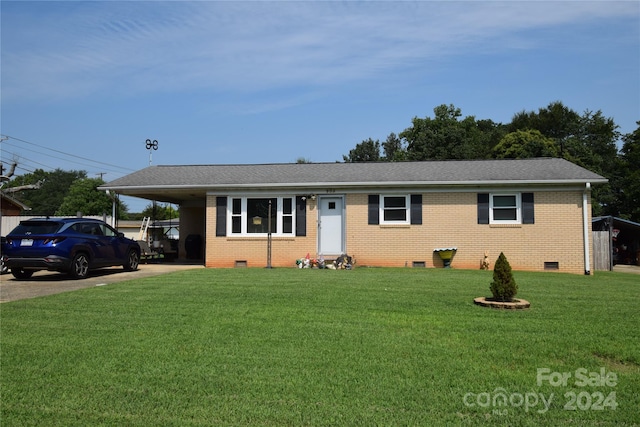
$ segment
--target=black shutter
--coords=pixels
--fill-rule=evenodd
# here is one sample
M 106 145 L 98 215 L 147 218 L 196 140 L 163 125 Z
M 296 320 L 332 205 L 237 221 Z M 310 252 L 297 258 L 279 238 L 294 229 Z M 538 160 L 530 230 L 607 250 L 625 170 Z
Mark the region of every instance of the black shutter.
M 477 208 L 478 224 L 489 224 L 489 193 L 477 193 Z
M 221 196 L 216 198 L 216 236 L 226 236 L 227 220 L 227 196 Z
M 418 225 L 422 224 L 422 194 L 413 194 L 411 196 L 410 219 L 410 223 L 413 224 Z
M 296 236 L 306 236 L 306 199 L 301 196 L 296 196 Z
M 379 224 L 379 195 L 368 195 L 368 225 L 374 225 Z
M 535 224 L 534 215 L 534 193 L 522 193 L 522 220 L 523 224 Z

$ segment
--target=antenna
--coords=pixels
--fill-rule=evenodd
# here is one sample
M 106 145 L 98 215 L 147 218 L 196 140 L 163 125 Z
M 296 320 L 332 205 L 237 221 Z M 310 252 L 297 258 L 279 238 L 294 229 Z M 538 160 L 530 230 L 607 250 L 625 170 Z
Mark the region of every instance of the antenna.
M 152 150 L 157 150 L 158 148 L 158 141 L 156 140 L 147 139 L 146 142 L 146 148 L 149 152 L 149 166 L 153 165 L 152 164 Z

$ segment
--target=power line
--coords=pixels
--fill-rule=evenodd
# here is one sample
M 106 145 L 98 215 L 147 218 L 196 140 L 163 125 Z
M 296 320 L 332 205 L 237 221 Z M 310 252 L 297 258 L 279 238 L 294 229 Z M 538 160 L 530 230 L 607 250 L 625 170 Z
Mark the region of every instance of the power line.
M 13 155 L 15 160 L 24 160 L 25 163 L 34 163 L 38 165 L 42 166 L 48 169 L 57 169 L 55 167 L 41 163 L 32 159 L 28 158 L 23 155 L 17 153 L 4 150 L 6 153 Z M 49 157 L 61 160 L 67 162 L 81 165 L 86 167 L 86 163 L 79 162 L 74 160 L 65 159 L 61 157 L 52 155 L 47 155 Z M 26 148 L 20 147 L 14 144 L 8 143 L 4 144 L 13 147 L 17 147 L 23 150 L 34 152 L 40 155 L 40 152 Z M 108 169 L 109 171 L 114 172 L 119 172 L 112 169 Z M 15 159 L 17 157 L 20 159 Z
M 8 135 L 1 135 L 4 137 L 37 147 L 43 149 L 47 150 L 70 157 L 78 159 L 89 162 L 111 167 L 131 172 L 135 171 L 133 169 L 127 168 L 120 166 L 98 161 L 84 157 L 68 153 L 58 150 L 47 147 L 37 144 L 18 138 Z M 68 161 L 72 162 L 69 160 L 65 160 Z
M 54 169 L 52 166 L 44 164 L 23 155 L 15 152 L 4 149 L 2 153 L 5 158 L 9 156 L 4 156 L 5 153 L 12 156 L 12 161 L 4 160 L 5 163 L 13 163 L 14 161 L 20 163 L 24 163 L 28 164 L 32 163 L 45 168 L 50 169 Z M 32 150 L 21 148 L 27 151 L 32 151 Z M 9 142 L 6 145 L 12 146 Z

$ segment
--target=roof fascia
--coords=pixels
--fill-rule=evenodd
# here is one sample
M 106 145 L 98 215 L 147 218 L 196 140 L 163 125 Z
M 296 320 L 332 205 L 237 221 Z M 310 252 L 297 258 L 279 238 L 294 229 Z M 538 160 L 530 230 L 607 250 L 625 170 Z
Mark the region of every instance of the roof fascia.
M 464 181 L 392 181 L 370 182 L 345 182 L 279 183 L 219 184 L 177 185 L 150 185 L 128 186 L 114 186 L 104 185 L 97 188 L 101 190 L 125 191 L 138 190 L 209 190 L 224 189 L 228 190 L 237 189 L 289 189 L 302 188 L 306 189 L 315 188 L 335 188 L 346 189 L 362 187 L 369 187 L 414 188 L 419 187 L 423 188 L 436 187 L 473 187 L 482 186 L 486 187 L 503 186 L 529 186 L 536 185 L 540 186 L 577 185 L 607 183 L 608 179 L 596 179 L 592 180 L 580 179 L 569 179 L 565 180 L 512 180 Z
M 432 193 L 458 193 L 479 192 L 510 193 L 527 191 L 531 192 L 550 191 L 558 192 L 583 191 L 585 186 L 572 186 L 477 186 L 429 188 L 421 187 L 411 187 L 407 186 L 399 187 L 376 187 L 372 186 L 365 188 L 344 188 L 334 187 L 330 189 L 300 188 L 268 188 L 258 189 L 254 188 L 238 189 L 210 189 L 205 193 L 210 196 L 218 195 L 241 196 L 263 196 L 268 195 L 272 196 L 296 194 L 308 194 L 323 195 L 342 194 L 346 193 L 353 194 L 395 194 L 403 192 L 413 192 L 425 194 Z

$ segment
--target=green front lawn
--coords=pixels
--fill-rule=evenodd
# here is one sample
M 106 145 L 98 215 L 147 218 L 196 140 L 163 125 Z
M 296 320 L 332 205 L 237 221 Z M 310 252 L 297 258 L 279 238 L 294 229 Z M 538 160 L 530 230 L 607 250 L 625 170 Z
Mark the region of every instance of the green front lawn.
M 0 421 L 3 426 L 26 425 L 232 426 L 443 425 L 640 425 L 640 275 L 599 272 L 594 276 L 514 272 L 520 296 L 533 304 L 525 311 L 496 310 L 473 305 L 473 297 L 488 296 L 492 272 L 439 269 L 357 269 L 350 271 L 288 269 L 199 269 L 0 305 L 1 406 Z M 538 368 L 548 374 L 538 386 Z M 564 372 L 569 374 L 565 385 L 559 380 Z

